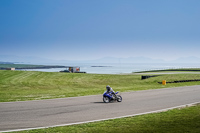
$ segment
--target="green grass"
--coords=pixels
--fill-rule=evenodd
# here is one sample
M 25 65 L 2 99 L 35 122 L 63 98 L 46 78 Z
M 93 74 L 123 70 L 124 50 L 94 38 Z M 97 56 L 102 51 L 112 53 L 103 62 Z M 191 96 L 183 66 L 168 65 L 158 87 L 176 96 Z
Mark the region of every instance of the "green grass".
M 200 79 L 200 74 L 171 74 L 163 75 L 156 77 L 148 78 L 150 79 L 141 80 L 141 75 L 122 75 L 100 74 L 92 74 L 70 73 L 48 72 L 21 71 L 12 71 L 0 70 L 0 102 L 21 101 L 33 100 L 48 99 L 58 98 L 71 97 L 90 95 L 102 94 L 105 90 L 106 85 L 110 85 L 115 91 L 125 92 L 126 91 L 134 91 L 152 89 L 168 88 L 171 87 L 183 86 L 200 85 L 200 82 L 194 82 L 176 83 L 164 85 L 157 83 L 163 80 L 171 81 L 178 80 L 183 80 Z
M 110 120 L 98 122 L 84 124 L 68 126 L 44 129 L 25 131 L 18 132 L 21 133 L 67 133 L 65 132 L 74 133 L 106 133 L 114 133 L 112 132 L 119 133 L 199 133 L 200 131 L 200 105 L 180 109 L 176 109 L 170 110 L 166 112 L 157 113 L 144 115 L 132 117 L 117 119 Z

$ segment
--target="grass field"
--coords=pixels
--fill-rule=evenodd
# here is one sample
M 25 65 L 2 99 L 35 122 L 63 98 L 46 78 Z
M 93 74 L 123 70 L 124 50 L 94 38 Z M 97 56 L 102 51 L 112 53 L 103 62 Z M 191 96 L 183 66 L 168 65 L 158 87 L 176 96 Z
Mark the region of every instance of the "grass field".
M 179 109 L 175 109 L 165 112 L 158 113 L 132 117 L 117 119 L 98 122 L 84 124 L 69 126 L 59 127 L 44 129 L 26 131 L 22 131 L 18 133 L 67 133 L 112 133 L 163 133 L 199 133 L 200 131 L 200 105 Z
M 164 85 L 157 83 L 163 80 L 172 81 L 179 79 L 179 80 L 183 80 L 200 79 L 200 74 L 167 74 L 156 77 L 148 78 L 150 79 L 141 80 L 141 75 L 122 75 L 100 74 L 92 74 L 70 73 L 48 72 L 19 71 L 12 71 L 0 70 L 0 102 L 21 101 L 31 100 L 48 99 L 58 98 L 71 97 L 90 95 L 102 94 L 105 90 L 106 85 L 110 85 L 115 91 L 125 92 L 126 91 L 134 91 L 152 89 L 157 89 L 164 88 L 181 86 L 200 85 L 200 81 L 196 82 L 176 83 Z

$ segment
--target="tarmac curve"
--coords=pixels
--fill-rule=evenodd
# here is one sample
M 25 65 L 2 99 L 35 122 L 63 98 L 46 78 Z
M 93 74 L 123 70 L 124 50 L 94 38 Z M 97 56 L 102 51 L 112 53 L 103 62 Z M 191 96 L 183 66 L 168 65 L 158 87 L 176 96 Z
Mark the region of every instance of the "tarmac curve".
M 41 100 L 32 101 L 12 102 L 4 102 L 0 103 L 0 132 L 6 132 L 26 130 L 36 129 L 68 125 L 79 124 L 90 122 L 112 119 L 116 118 L 120 118 L 157 112 L 193 104 L 200 102 L 200 85 L 195 85 L 197 86 L 192 86 L 160 89 L 152 90 L 137 91 L 121 93 L 123 101 L 119 103 L 118 102 L 108 103 L 103 103 L 102 99 L 102 95 L 98 95 L 77 97 L 57 99 Z

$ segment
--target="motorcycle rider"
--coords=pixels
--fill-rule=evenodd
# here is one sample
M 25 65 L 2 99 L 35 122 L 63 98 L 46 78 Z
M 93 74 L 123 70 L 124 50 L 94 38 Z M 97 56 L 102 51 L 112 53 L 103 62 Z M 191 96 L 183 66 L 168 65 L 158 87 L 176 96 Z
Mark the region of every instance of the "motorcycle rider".
M 110 93 L 114 95 L 113 100 L 115 96 L 116 98 L 116 95 L 113 89 L 108 85 L 106 86 L 107 92 L 108 93 Z

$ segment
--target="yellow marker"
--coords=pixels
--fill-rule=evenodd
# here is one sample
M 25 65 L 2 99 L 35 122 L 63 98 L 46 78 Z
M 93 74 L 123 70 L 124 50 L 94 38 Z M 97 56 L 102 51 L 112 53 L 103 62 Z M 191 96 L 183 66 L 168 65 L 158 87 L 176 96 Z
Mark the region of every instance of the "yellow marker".
M 163 80 L 162 83 L 164 85 L 166 85 L 166 80 Z

